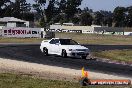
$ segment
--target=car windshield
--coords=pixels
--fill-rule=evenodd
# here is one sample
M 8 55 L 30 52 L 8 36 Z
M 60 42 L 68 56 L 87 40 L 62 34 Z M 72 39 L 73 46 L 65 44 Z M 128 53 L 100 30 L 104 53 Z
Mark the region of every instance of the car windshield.
M 63 45 L 77 45 L 79 44 L 75 41 L 71 39 L 60 39 L 60 44 Z

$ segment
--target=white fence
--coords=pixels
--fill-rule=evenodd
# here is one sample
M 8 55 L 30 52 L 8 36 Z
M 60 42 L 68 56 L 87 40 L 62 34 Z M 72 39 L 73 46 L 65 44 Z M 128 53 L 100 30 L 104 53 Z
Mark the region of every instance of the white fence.
M 31 38 L 50 38 L 55 37 L 55 33 L 53 32 L 48 32 L 43 29 L 45 28 L 32 28 L 18 27 L 12 27 L 8 28 L 10 27 L 6 27 L 0 30 L 0 36 L 4 37 L 8 37 L 23 38 L 28 38 L 26 37 Z
M 30 37 L 39 38 L 41 37 L 41 28 L 26 28 L 20 27 L 17 27 L 13 28 L 3 28 L 2 31 L 2 36 L 5 37 L 13 37 L 22 38 L 29 37 L 32 38 Z

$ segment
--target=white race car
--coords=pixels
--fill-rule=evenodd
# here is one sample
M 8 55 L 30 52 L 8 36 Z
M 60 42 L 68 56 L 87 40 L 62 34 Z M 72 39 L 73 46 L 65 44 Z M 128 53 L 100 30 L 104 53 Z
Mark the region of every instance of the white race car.
M 86 59 L 89 54 L 90 53 L 88 48 L 85 47 L 80 45 L 75 41 L 71 39 L 67 38 L 53 38 L 50 40 L 43 40 L 40 47 L 41 51 L 45 54 L 43 55 L 54 54 L 59 55 L 63 57 L 68 57 L 66 56 L 73 57 L 74 57 Z

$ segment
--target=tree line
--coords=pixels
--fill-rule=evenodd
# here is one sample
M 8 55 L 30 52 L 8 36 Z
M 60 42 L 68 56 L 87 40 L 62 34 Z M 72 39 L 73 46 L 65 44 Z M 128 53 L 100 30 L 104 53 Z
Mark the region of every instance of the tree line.
M 116 7 L 113 12 L 109 11 L 105 11 L 101 10 L 99 11 L 93 12 L 93 10 L 86 7 L 84 9 L 80 9 L 79 5 L 80 6 L 82 2 L 82 0 L 34 0 L 35 4 L 27 3 L 26 0 L 14 0 L 16 1 L 8 0 L 0 0 L 0 17 L 14 17 L 30 21 L 34 21 L 38 23 L 38 26 L 45 27 L 55 23 L 66 23 L 70 22 L 75 24 L 76 25 L 82 25 L 86 26 L 95 25 L 99 25 L 113 27 L 132 27 L 132 6 L 126 7 Z

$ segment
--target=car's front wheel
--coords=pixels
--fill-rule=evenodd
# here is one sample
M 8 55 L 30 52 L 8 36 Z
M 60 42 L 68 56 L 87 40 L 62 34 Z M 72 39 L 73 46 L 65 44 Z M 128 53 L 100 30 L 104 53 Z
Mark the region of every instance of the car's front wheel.
M 48 56 L 48 49 L 47 48 L 43 48 L 43 52 L 45 56 Z
M 62 57 L 66 58 L 67 56 L 66 50 L 62 50 L 62 55 L 61 53 Z

